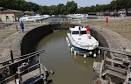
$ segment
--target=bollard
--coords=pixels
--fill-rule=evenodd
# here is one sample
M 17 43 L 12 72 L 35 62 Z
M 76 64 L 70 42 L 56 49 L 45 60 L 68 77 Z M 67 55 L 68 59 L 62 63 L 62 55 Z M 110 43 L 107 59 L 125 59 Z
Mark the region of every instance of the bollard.
M 106 21 L 106 26 L 108 26 L 109 20 L 108 16 L 107 15 L 105 19 L 106 19 L 105 23 Z

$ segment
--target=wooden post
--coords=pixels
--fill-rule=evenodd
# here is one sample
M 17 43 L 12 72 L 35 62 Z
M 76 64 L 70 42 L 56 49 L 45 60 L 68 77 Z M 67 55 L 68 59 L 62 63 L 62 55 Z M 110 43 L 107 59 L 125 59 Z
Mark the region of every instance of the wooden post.
M 12 64 L 14 62 L 13 53 L 12 49 L 10 52 L 10 53 Z
M 39 72 L 41 76 L 42 73 L 41 68 L 42 70 L 41 64 L 39 64 Z
M 100 68 L 99 76 L 100 80 L 102 76 L 102 72 L 104 65 L 104 60 L 102 60 Z
M 22 84 L 21 71 L 20 73 L 21 66 L 17 68 L 18 72 L 17 71 L 19 82 L 19 84 Z
M 104 60 L 106 57 L 107 51 L 103 51 L 104 55 Z
M 114 62 L 113 64 L 114 57 L 115 56 L 111 55 L 111 66 L 114 67 Z M 111 51 L 110 54 L 113 54 Z

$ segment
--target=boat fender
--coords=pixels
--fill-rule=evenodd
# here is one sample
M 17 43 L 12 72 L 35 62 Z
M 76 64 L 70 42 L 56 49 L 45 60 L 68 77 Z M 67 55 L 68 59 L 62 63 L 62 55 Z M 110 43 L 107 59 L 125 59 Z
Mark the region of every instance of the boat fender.
M 96 57 L 96 54 L 93 54 L 93 57 Z
M 72 46 L 71 48 L 71 52 L 73 52 L 74 48 Z
M 75 50 L 74 53 L 75 57 L 77 54 L 77 52 Z
M 92 53 L 90 50 L 89 54 L 91 55 Z
M 84 54 L 84 58 L 88 57 L 86 56 L 88 55 Z

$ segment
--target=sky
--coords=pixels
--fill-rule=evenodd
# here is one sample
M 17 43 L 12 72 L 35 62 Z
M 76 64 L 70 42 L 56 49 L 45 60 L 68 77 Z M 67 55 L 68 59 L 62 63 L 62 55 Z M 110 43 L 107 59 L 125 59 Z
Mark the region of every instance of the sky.
M 108 4 L 113 0 L 72 0 L 75 1 L 78 5 L 79 7 L 92 6 L 92 5 L 101 4 Z M 48 6 L 52 5 L 56 5 L 60 3 L 66 4 L 67 1 L 73 1 L 71 0 L 27 0 L 25 1 L 30 1 L 36 3 L 40 5 L 44 5 Z

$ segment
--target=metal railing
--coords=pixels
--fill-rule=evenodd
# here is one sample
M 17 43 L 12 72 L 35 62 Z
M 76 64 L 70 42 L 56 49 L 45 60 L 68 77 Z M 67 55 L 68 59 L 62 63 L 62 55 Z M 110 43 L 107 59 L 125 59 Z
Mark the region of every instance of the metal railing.
M 46 50 L 41 50 L 37 51 L 30 53 L 20 56 L 14 56 L 17 58 L 13 58 L 14 61 L 18 60 L 22 58 L 36 54 L 40 54 L 44 52 Z M 12 62 L 12 59 L 9 60 L 4 62 L 0 62 L 0 65 L 3 65 L 4 63 L 8 63 Z M 0 68 L 1 68 L 1 67 L 0 66 Z
M 129 56 L 131 56 L 131 52 L 127 52 L 126 50 L 121 51 L 123 50 L 113 49 L 114 48 L 110 49 L 112 48 L 102 47 L 98 47 L 98 49 L 101 49 L 99 50 L 110 52 L 119 54 Z
M 40 60 L 39 55 L 43 53 L 44 53 L 45 50 L 38 50 L 40 51 L 36 51 L 22 56 L 16 57 L 18 58 L 12 59 L 15 61 L 11 63 L 3 66 L 1 67 L 0 68 L 0 77 L 1 75 L 0 80 L 0 84 L 3 83 L 5 83 L 9 80 L 13 80 L 11 79 L 17 78 L 18 74 L 18 73 L 16 72 L 20 72 L 20 73 L 19 74 L 25 74 L 23 73 L 27 70 L 28 72 L 29 70 L 30 69 L 34 67 L 34 69 L 37 68 L 40 68 Z M 19 70 L 20 70 L 20 66 L 21 67 L 26 64 L 28 66 L 25 66 L 25 67 L 21 72 Z M 34 60 L 35 58 L 35 62 Z M 11 61 L 10 59 L 9 61 Z M 38 66 L 39 64 L 39 67 Z M 40 72 L 41 74 L 41 71 Z
M 107 76 L 112 75 L 116 76 L 114 77 L 122 78 L 122 79 L 127 81 L 128 75 L 130 72 L 131 74 L 131 52 L 127 51 L 126 50 L 125 48 L 124 50 L 112 49 L 104 47 L 99 47 L 97 48 L 101 51 L 101 55 L 104 56 L 104 60 L 102 60 L 102 61 L 101 65 L 102 63 L 100 70 L 100 71 L 99 75 L 101 79 L 103 75 L 105 78 L 106 74 Z
M 67 17 L 52 17 L 50 18 L 49 18 L 45 20 L 42 21 L 44 21 L 51 24 L 77 24 L 78 23 L 79 24 L 81 22 L 80 19 L 75 19 Z

